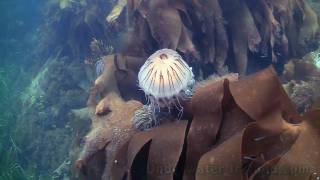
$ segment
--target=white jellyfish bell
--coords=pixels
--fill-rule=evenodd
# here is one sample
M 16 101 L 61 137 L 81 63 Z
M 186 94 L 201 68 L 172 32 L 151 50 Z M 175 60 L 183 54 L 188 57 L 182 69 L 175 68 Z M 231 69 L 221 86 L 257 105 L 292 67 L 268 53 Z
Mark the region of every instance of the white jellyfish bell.
M 139 110 L 135 112 L 135 116 L 132 120 L 135 127 L 140 130 L 145 130 L 159 125 L 168 120 L 171 113 L 169 109 L 175 108 L 179 111 L 178 118 L 179 120 L 183 113 L 183 108 L 180 103 L 180 100 L 184 100 L 192 97 L 193 89 L 195 83 L 194 76 L 192 69 L 182 58 L 176 51 L 169 49 L 162 49 L 157 51 L 149 57 L 141 68 L 138 75 L 138 80 L 139 86 L 145 93 L 148 101 L 147 105 L 145 105 Z M 167 112 L 160 111 L 167 108 Z
M 154 109 L 166 107 L 170 110 L 171 107 L 175 107 L 182 111 L 183 109 L 180 104 L 179 99 L 187 98 L 192 96 L 192 89 L 195 82 L 194 77 L 192 70 L 188 65 L 176 51 L 169 49 L 162 49 L 157 51 L 149 57 L 141 68 L 138 75 L 139 86 L 145 93 L 147 97 L 149 103 Z

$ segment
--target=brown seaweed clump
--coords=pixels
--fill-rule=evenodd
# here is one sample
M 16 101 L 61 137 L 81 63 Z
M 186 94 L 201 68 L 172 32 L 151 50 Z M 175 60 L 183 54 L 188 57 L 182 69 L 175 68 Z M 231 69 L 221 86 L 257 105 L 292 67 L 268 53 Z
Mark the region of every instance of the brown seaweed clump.
M 145 1 L 135 0 L 127 2 L 128 19 L 129 23 L 125 47 L 123 52 L 132 56 L 143 57 L 149 56 L 152 52 L 158 49 L 169 48 L 180 52 L 186 56 L 188 63 L 193 63 L 197 60 L 197 64 L 206 75 L 215 72 L 220 74 L 224 74 L 228 68 L 237 72 L 242 76 L 248 72 L 247 67 L 252 64 L 259 66 L 260 61 L 267 62 L 267 64 L 281 64 L 290 58 L 300 57 L 318 46 L 320 34 L 319 24 L 317 15 L 310 6 L 307 0 L 261 0 L 257 1 L 235 0 L 212 0 L 208 1 L 200 0 L 191 0 L 193 1 L 181 0 L 174 1 L 166 0 L 151 0 Z
M 100 116 L 92 115 L 92 129 L 85 138 L 85 145 L 76 163 L 77 168 L 79 168 L 90 179 L 100 179 L 102 176 L 105 179 L 109 179 L 111 166 L 113 165 L 115 154 L 119 149 L 133 134 L 136 130 L 134 129 L 130 120 L 133 116 L 136 110 L 142 107 L 142 104 L 137 101 L 130 101 L 126 102 L 120 97 L 115 93 L 110 93 L 102 99 L 99 105 L 98 109 L 104 112 L 104 114 L 100 114 Z
M 81 161 L 81 171 L 86 172 L 92 172 L 84 174 L 87 179 L 109 179 L 120 180 L 125 179 L 140 180 L 147 179 L 154 180 L 181 179 L 186 180 L 190 179 L 205 180 L 224 179 L 228 180 L 251 179 L 293 180 L 316 179 L 320 177 L 320 125 L 319 121 L 320 115 L 320 109 L 313 109 L 301 116 L 297 112 L 283 88 L 273 68 L 270 67 L 262 71 L 239 80 L 233 79 L 224 79 L 217 81 L 208 81 L 197 87 L 189 105 L 188 113 L 192 114 L 191 119 L 169 122 L 143 132 L 131 130 L 125 138 L 113 135 L 109 129 L 105 129 L 107 134 L 100 136 L 104 141 L 95 140 L 95 136 L 91 136 L 91 140 L 86 142 L 86 147 L 92 147 L 96 151 L 91 151 L 89 160 Z M 110 121 L 100 124 L 93 122 L 94 129 L 104 127 L 103 124 L 113 125 L 111 119 L 117 120 L 121 117 L 123 124 L 129 125 L 131 116 L 126 117 L 122 115 L 136 108 L 129 108 L 138 106 L 126 106 L 119 108 L 116 114 L 110 116 Z M 108 156 L 106 161 L 101 162 L 98 150 L 105 152 L 113 146 L 108 139 L 117 139 L 123 142 L 113 151 L 113 156 Z M 102 176 L 100 169 L 110 168 L 109 174 Z M 88 153 L 88 148 L 83 150 Z
M 286 91 L 292 100 L 296 105 L 299 112 L 305 112 L 312 107 L 320 106 L 320 89 L 319 91 L 320 83 L 320 69 L 317 64 L 319 59 L 318 56 L 313 56 L 319 54 L 319 50 L 314 52 L 309 53 L 301 59 L 295 59 L 291 60 L 285 65 L 285 69 L 282 78 L 284 82 L 284 87 Z

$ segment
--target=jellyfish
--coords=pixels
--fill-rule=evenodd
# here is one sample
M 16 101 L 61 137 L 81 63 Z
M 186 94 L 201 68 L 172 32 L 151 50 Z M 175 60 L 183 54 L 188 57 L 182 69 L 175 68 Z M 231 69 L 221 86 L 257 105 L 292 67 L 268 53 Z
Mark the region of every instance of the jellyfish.
M 194 75 L 191 68 L 188 65 L 176 51 L 169 49 L 162 49 L 157 51 L 149 57 L 141 68 L 138 74 L 138 79 L 139 87 L 143 90 L 146 95 L 147 100 L 147 104 L 152 108 L 154 112 L 158 110 L 158 112 L 166 108 L 170 111 L 170 109 L 176 107 L 179 111 L 180 118 L 183 112 L 183 108 L 181 105 L 180 100 L 188 98 L 191 98 L 194 84 L 195 84 Z

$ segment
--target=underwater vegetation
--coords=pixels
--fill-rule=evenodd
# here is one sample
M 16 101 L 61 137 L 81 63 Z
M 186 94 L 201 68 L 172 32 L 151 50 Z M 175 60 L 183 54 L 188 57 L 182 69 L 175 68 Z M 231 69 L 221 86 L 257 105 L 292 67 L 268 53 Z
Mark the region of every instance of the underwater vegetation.
M 15 101 L 19 101 L 17 95 L 11 95 L 14 87 L 11 82 L 12 78 L 13 77 L 9 77 L 19 71 L 16 66 L 2 66 L 0 69 L 0 112 L 1 110 L 0 117 L 0 155 L 1 153 L 0 160 L 0 179 L 3 180 L 32 180 L 34 177 L 33 171 L 24 169 L 21 164 L 19 160 L 19 155 L 21 155 L 21 149 L 17 145 L 13 137 L 12 130 L 14 129 L 17 117 L 15 113 L 18 112 L 14 109 L 11 109 L 11 104 Z M 16 105 L 20 104 L 16 102 Z
M 317 178 L 320 171 L 319 167 L 320 159 L 319 153 L 320 147 L 319 140 L 319 109 L 310 110 L 302 116 L 300 116 L 282 86 L 274 69 L 270 67 L 264 70 L 242 79 L 232 76 L 204 81 L 201 85 L 197 86 L 190 101 L 184 104 L 185 110 L 190 116 L 184 116 L 181 120 L 173 119 L 145 131 L 136 128 L 133 124 L 135 115 L 128 106 L 123 106 L 124 102 L 118 103 L 119 97 L 113 93 L 109 93 L 103 100 L 108 113 L 101 115 L 92 115 L 92 129 L 86 137 L 85 146 L 76 164 L 87 179 L 184 179 L 199 179 L 203 180 L 222 179 L 295 179 L 302 179 Z M 135 108 L 136 109 L 143 105 L 138 103 Z M 125 103 L 132 103 L 135 101 L 129 101 Z
M 20 97 L 22 101 L 21 116 L 17 117 L 21 123 L 17 123 L 14 136 L 18 145 L 23 147 L 24 164 L 35 168 L 42 178 L 46 178 L 58 177 L 56 179 L 66 176 L 66 170 L 69 177 L 71 170 L 70 160 L 77 149 L 72 147 L 77 145 L 81 142 L 82 134 L 87 129 L 86 116 L 83 116 L 81 110 L 86 101 L 86 93 L 85 89 L 90 87 L 85 81 L 82 82 L 78 79 L 86 76 L 84 70 L 76 64 L 70 63 L 64 58 L 55 58 L 53 57 L 41 68 L 28 87 L 23 90 Z M 51 143 L 44 143 L 49 141 Z
M 110 45 L 114 45 L 115 33 L 109 28 L 105 22 L 105 13 L 108 12 L 112 4 L 112 1 L 96 0 L 60 0 L 58 1 L 49 1 L 44 8 L 46 12 L 45 16 L 47 17 L 46 22 L 41 27 L 41 31 L 43 35 L 43 42 L 39 48 L 40 48 L 44 55 L 51 55 L 68 56 L 76 60 L 81 61 L 86 58 L 91 54 L 90 46 L 92 41 L 94 41 Z
M 18 162 L 18 154 L 19 154 L 17 147 L 11 147 L 9 148 L 1 144 L 0 149 L 1 156 L 0 159 L 0 164 L 1 162 L 0 169 L 0 179 L 3 180 L 15 180 L 19 179 L 24 180 L 33 180 L 35 176 L 32 171 L 29 172 L 24 169 Z M 1 138 L 2 143 L 5 141 Z M 3 121 L 0 122 L 3 123 Z
M 105 56 L 104 71 L 96 80 L 90 91 L 88 107 L 92 108 L 91 129 L 85 140 L 85 146 L 76 163 L 77 167 L 86 179 L 209 179 L 306 179 L 319 178 L 320 148 L 319 139 L 319 98 L 318 93 L 320 70 L 317 66 L 319 39 L 319 26 L 318 17 L 307 2 L 302 0 L 272 1 L 245 1 L 240 0 L 212 1 L 176 1 L 172 3 L 165 1 L 149 0 L 151 1 L 127 1 L 128 30 L 124 48 L 119 54 Z M 191 96 L 172 112 L 168 106 L 176 104 L 171 101 L 177 96 L 191 79 L 189 75 L 189 64 L 194 70 L 197 83 Z M 131 103 L 137 100 L 141 102 L 134 113 L 123 107 L 123 103 Z M 181 56 L 176 56 L 162 49 L 176 50 Z M 123 114 L 127 112 L 126 126 L 122 128 Z M 295 171 L 296 167 L 307 168 L 306 172 Z M 182 58 L 188 65 L 180 67 Z M 169 116 L 156 115 L 167 111 Z M 115 103 L 120 96 L 124 102 Z M 241 76 L 228 73 L 237 71 Z M 246 76 L 246 74 L 259 70 L 259 72 Z M 183 115 L 179 116 L 179 109 L 183 109 Z M 145 97 L 151 101 L 145 103 Z M 281 175 L 277 170 L 285 172 Z M 140 88 L 136 85 L 138 80 Z M 272 63 L 278 72 L 273 68 Z
M 239 72 L 242 75 L 265 67 L 270 64 L 275 64 L 281 73 L 281 67 L 289 58 L 302 56 L 310 50 L 318 46 L 319 38 L 319 24 L 317 15 L 311 8 L 307 1 L 294 0 L 278 1 L 253 1 L 237 0 L 219 1 L 215 0 L 209 1 L 179 1 L 171 4 L 166 1 L 162 1 L 152 0 L 153 1 L 129 2 L 128 6 L 129 29 L 132 28 L 128 33 L 127 46 L 123 52 L 124 54 L 142 58 L 146 58 L 157 49 L 168 48 L 179 51 L 186 57 L 186 61 L 190 64 L 195 63 L 199 69 L 194 68 L 196 72 L 199 70 L 206 77 L 214 72 L 221 74 L 225 73 L 228 69 L 235 72 Z M 255 70 L 254 66 L 258 66 Z
M 301 114 L 308 112 L 312 106 L 320 107 L 319 88 L 320 84 L 318 70 L 314 68 L 319 64 L 318 36 L 319 24 L 315 12 L 319 12 L 320 3 L 316 0 L 286 0 L 282 1 L 272 0 L 249 1 L 245 0 L 192 0 L 151 0 L 147 1 L 133 0 L 53 0 L 40 2 L 29 0 L 30 6 L 19 5 L 18 12 L 24 7 L 30 12 L 36 4 L 43 14 L 32 15 L 42 20 L 32 33 L 24 33 L 26 26 L 35 25 L 29 21 L 8 19 L 0 23 L 9 22 L 8 33 L 1 33 L 1 37 L 10 34 L 10 38 L 1 41 L 1 57 L 12 53 L 23 55 L 0 60 L 15 66 L 5 66 L 1 63 L 0 80 L 1 103 L 0 134 L 0 179 L 87 179 L 98 179 L 112 176 L 121 179 L 123 174 L 132 175 L 134 179 L 155 179 L 159 177 L 156 172 L 147 175 L 139 167 L 147 168 L 146 162 L 164 164 L 158 157 L 164 157 L 176 168 L 175 172 L 168 172 L 164 178 L 173 176 L 179 179 L 186 173 L 188 177 L 201 176 L 194 173 L 197 162 L 205 166 L 209 163 L 205 160 L 217 155 L 227 160 L 231 153 L 248 158 L 241 162 L 246 168 L 242 173 L 251 177 L 256 177 L 260 166 L 264 168 L 276 161 L 273 157 L 296 150 L 293 145 L 300 145 L 309 131 L 313 137 L 318 137 L 308 123 L 299 124 L 300 134 L 291 125 L 272 131 L 252 117 L 256 112 L 245 109 L 245 105 L 234 102 L 239 98 L 253 96 L 248 89 L 243 90 L 241 95 L 231 92 L 235 85 L 245 83 L 236 76 L 229 76 L 231 72 L 237 72 L 242 76 L 262 69 L 271 64 L 275 65 L 287 93 Z M 154 116 L 154 110 L 146 106 L 145 94 L 137 85 L 140 68 L 151 54 L 162 48 L 169 48 L 178 52 L 183 60 L 192 68 L 196 82 L 192 103 L 182 102 L 183 114 L 179 122 L 176 118 L 179 112 L 173 109 L 170 115 L 164 110 Z M 269 129 L 267 135 L 285 138 L 287 146 L 274 154 L 261 159 L 258 152 L 252 152 L 256 158 L 254 162 L 251 152 L 243 151 L 239 153 L 240 146 L 248 142 L 245 136 L 265 128 Z M 218 118 L 214 123 L 205 120 L 211 119 L 212 113 L 230 112 L 230 117 Z M 274 83 L 277 90 L 281 89 L 279 84 L 272 81 L 270 87 L 260 86 L 273 91 Z M 191 172 L 184 172 L 184 161 L 189 161 Z M 202 137 L 204 132 L 209 135 L 204 138 L 207 143 L 198 142 L 198 135 Z M 318 163 L 316 155 L 313 159 L 301 156 L 312 163 Z M 272 141 L 271 151 L 279 143 Z M 275 72 L 270 70 L 269 75 L 275 78 Z M 165 151 L 159 151 L 163 146 L 170 147 Z M 11 0 L 19 4 L 23 4 L 22 0 Z M 11 12 L 10 8 L 3 8 L 7 14 Z M 286 124 L 288 119 L 276 121 Z M 186 149 L 186 144 L 192 144 L 190 150 Z M 7 7 L 3 0 L 0 7 Z M 247 150 L 254 149 L 250 143 Z M 270 150 L 260 144 L 259 148 Z M 202 153 L 196 154 L 198 146 Z M 302 148 L 302 153 L 311 155 Z M 239 117 L 239 122 L 231 120 Z M 207 108 L 214 107 L 217 112 Z M 289 101 L 282 93 L 281 97 Z M 163 98 L 160 104 L 168 100 Z M 131 151 L 131 156 L 124 152 Z M 273 104 L 269 102 L 262 105 Z M 25 16 L 20 14 L 15 17 Z

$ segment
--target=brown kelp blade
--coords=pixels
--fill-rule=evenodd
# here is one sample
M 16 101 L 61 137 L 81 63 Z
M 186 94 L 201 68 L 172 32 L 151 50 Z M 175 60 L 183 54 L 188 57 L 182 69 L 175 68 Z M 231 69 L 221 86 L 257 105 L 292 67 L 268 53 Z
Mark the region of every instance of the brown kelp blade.
M 147 177 L 147 179 L 173 179 L 174 174 L 183 149 L 184 144 L 187 125 L 187 121 L 180 120 L 172 123 L 165 124 L 160 127 L 141 132 L 134 135 L 127 145 L 124 145 L 121 150 L 117 156 L 119 159 L 117 164 L 113 166 L 112 177 L 115 179 L 121 179 L 126 176 L 130 179 L 136 177 Z M 147 155 L 147 161 L 140 161 L 139 158 L 145 158 Z M 143 156 L 141 152 L 145 146 L 148 149 L 144 149 Z M 147 167 L 147 169 L 143 169 L 143 171 L 139 171 L 143 167 Z M 139 170 L 137 172 L 133 172 L 132 170 Z
M 285 180 L 289 180 L 319 179 L 320 177 L 320 123 L 320 109 L 315 109 L 307 113 L 304 117 L 304 122 L 301 123 L 300 128 L 301 132 L 298 138 L 290 150 L 280 159 L 278 164 L 275 166 L 271 172 L 270 180 L 275 180 L 280 179 Z

